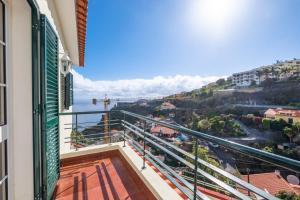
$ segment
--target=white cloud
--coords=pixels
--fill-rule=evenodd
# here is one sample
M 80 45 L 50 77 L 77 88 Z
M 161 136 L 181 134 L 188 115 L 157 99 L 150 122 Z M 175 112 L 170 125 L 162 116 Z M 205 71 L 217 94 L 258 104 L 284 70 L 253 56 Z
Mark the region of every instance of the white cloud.
M 110 98 L 125 98 L 148 97 L 160 97 L 181 92 L 188 91 L 199 88 L 204 85 L 217 80 L 222 77 L 212 76 L 203 77 L 199 76 L 190 76 L 180 75 L 165 77 L 161 76 L 157 76 L 150 79 L 133 79 L 127 80 L 105 81 L 93 81 L 85 77 L 74 70 L 73 72 L 74 76 L 74 91 L 76 99 L 90 99 L 95 97 L 98 98 L 103 98 L 106 93 Z

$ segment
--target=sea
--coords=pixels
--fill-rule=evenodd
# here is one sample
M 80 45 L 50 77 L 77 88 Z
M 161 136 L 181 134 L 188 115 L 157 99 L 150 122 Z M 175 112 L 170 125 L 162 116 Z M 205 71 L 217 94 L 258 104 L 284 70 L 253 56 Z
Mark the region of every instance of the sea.
M 75 100 L 72 108 L 73 110 L 73 112 L 77 112 L 96 111 L 104 111 L 104 106 L 102 102 L 97 102 L 97 104 L 93 104 L 91 99 L 89 100 L 85 99 L 83 100 Z M 103 114 L 81 114 L 77 116 L 78 123 L 86 124 L 93 125 L 94 125 L 101 121 L 101 119 Z M 138 100 L 137 98 L 132 98 L 132 99 L 120 100 L 111 100 L 110 106 L 109 104 L 107 110 L 107 111 L 111 110 L 114 107 L 118 105 L 118 102 L 127 102 L 129 103 L 134 102 Z M 73 118 L 73 121 L 75 121 L 75 115 Z

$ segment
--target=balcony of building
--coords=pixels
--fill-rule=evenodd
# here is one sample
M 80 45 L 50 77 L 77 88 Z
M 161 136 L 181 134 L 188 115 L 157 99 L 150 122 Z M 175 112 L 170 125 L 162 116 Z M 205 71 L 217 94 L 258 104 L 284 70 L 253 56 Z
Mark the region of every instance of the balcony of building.
M 73 123 L 65 123 L 61 130 L 61 151 L 60 177 L 54 195 L 55 199 L 168 199 L 172 200 L 181 199 L 279 199 L 274 195 L 281 190 L 296 192 L 293 186 L 287 183 L 277 172 L 282 171 L 288 171 L 297 175 L 300 171 L 300 162 L 284 157 L 256 149 L 224 139 L 192 130 L 187 128 L 126 111 L 100 111 L 64 113 L 60 115 L 61 120 L 67 117 L 72 117 Z M 261 180 L 258 185 L 254 178 L 255 172 L 249 172 L 246 167 L 239 171 L 225 169 L 222 165 L 216 166 L 208 162 L 202 155 L 199 147 L 210 147 L 216 151 L 230 152 L 239 159 L 243 158 L 250 163 L 261 165 L 271 172 L 276 170 L 274 186 L 272 190 L 265 185 L 269 184 L 268 180 Z M 189 138 L 187 142 L 172 141 L 151 133 L 151 127 L 157 125 L 171 129 Z M 99 119 L 94 122 L 90 119 Z

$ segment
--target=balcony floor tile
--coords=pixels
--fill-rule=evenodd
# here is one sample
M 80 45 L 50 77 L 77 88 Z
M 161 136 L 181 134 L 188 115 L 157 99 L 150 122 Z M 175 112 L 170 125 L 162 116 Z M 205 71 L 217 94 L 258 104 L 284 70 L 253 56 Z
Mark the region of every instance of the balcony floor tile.
M 129 165 L 122 157 L 118 151 L 113 151 L 105 154 L 101 154 L 77 157 L 70 160 L 62 161 L 61 176 L 56 188 L 55 199 L 62 200 L 66 200 L 70 199 L 75 200 L 109 200 L 141 200 L 139 199 L 148 200 L 156 199 L 154 196 Z

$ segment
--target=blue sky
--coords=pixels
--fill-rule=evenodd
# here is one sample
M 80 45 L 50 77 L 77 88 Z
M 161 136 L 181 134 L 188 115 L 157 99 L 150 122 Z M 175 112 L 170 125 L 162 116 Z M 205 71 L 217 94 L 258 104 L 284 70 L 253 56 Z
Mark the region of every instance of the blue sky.
M 261 65 L 274 63 L 278 59 L 291 59 L 300 55 L 300 1 L 296 0 L 89 0 L 87 43 L 86 50 L 85 67 L 81 69 L 75 68 L 79 75 L 91 81 L 112 81 L 138 79 L 152 79 L 157 76 L 172 77 L 177 75 L 206 77 L 217 76 L 225 76 L 235 72 L 253 68 Z

